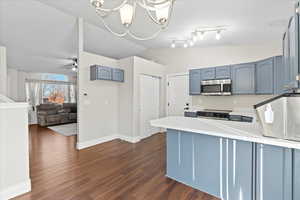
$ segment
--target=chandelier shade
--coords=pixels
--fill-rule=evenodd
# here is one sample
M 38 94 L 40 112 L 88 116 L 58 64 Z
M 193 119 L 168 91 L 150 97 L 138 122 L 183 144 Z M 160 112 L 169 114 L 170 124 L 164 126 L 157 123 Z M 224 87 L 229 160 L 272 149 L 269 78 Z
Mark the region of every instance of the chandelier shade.
M 149 40 L 157 37 L 162 30 L 166 29 L 169 23 L 173 9 L 174 1 L 176 0 L 123 0 L 116 6 L 112 8 L 106 8 L 106 1 L 110 0 L 90 0 L 91 5 L 94 7 L 96 12 L 103 23 L 106 29 L 116 36 L 121 37 L 128 35 L 137 40 Z M 158 28 L 150 33 L 149 35 L 145 36 L 140 36 L 135 33 L 131 30 L 131 26 L 134 22 L 134 20 L 141 20 L 135 16 L 137 7 L 142 8 L 146 13 L 146 14 L 150 19 Z M 123 32 L 118 32 L 114 31 L 108 23 L 107 23 L 105 18 L 117 12 L 119 13 L 121 23 L 123 26 Z

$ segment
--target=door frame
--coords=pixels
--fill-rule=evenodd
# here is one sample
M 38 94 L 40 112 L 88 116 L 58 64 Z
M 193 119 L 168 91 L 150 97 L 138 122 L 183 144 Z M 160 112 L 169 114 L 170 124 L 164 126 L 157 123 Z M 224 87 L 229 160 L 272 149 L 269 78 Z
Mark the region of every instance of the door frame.
M 167 74 L 166 77 L 166 99 L 165 106 L 166 112 L 166 116 L 169 116 L 169 110 L 168 112 L 169 102 L 169 81 L 171 77 L 180 76 L 185 76 L 185 75 L 189 76 L 189 72 L 182 72 L 180 73 L 175 73 Z
M 163 81 L 162 83 L 163 77 L 149 74 L 143 73 L 141 73 L 137 76 L 139 76 L 139 106 L 138 111 L 139 119 L 138 126 L 139 132 L 139 136 L 138 136 L 140 140 L 147 138 L 151 136 L 156 133 L 152 133 L 151 135 L 144 136 L 146 135 L 141 135 L 142 131 L 140 130 L 142 129 L 141 126 L 141 89 L 142 89 L 140 81 L 142 76 L 146 76 L 158 79 L 159 83 L 159 115 L 160 117 L 161 107 L 161 92 Z

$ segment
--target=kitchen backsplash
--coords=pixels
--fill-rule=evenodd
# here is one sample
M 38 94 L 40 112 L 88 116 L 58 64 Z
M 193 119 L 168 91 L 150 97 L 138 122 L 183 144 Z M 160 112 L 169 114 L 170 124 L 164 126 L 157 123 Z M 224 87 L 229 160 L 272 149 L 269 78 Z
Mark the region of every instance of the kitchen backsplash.
M 192 99 L 192 107 L 196 107 L 210 109 L 223 109 L 234 110 L 242 108 L 253 109 L 253 105 L 254 105 L 267 99 L 274 97 L 273 95 L 242 95 L 236 96 L 232 95 L 234 96 L 193 96 Z

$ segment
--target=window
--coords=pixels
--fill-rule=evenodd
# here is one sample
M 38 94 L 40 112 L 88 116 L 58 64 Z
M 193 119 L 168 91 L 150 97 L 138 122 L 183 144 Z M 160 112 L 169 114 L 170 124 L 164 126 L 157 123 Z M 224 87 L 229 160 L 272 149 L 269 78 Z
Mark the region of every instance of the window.
M 40 105 L 38 104 L 45 103 L 55 103 L 59 104 L 66 103 L 76 103 L 76 84 L 71 82 L 68 82 L 69 77 L 65 75 L 53 74 L 44 74 L 41 76 L 43 80 L 36 80 L 32 79 L 26 80 L 26 91 L 27 101 L 33 106 Z

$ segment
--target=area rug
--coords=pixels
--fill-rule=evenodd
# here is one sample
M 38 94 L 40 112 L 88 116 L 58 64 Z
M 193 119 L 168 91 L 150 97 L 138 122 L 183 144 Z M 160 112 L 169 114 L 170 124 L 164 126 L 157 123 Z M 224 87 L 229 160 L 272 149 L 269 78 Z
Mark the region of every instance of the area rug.
M 78 135 L 77 134 L 77 123 L 70 123 L 72 124 L 67 124 L 55 126 L 49 126 L 48 128 L 54 131 L 59 134 L 66 136 Z

